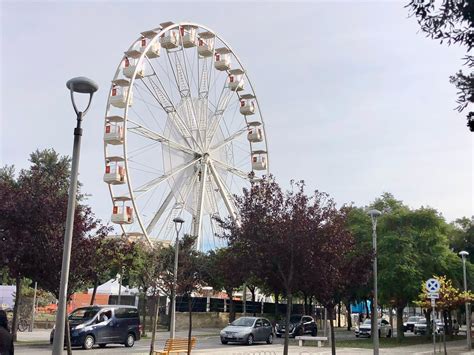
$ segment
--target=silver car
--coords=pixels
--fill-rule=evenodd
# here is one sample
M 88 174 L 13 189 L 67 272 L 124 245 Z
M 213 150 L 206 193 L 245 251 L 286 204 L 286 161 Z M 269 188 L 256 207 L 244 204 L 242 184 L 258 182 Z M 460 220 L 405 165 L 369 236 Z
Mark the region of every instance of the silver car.
M 269 320 L 265 318 L 255 317 L 241 317 L 231 323 L 220 332 L 221 343 L 226 344 L 230 342 L 237 342 L 251 345 L 255 342 L 265 342 L 268 344 L 272 344 L 274 335 L 272 326 Z

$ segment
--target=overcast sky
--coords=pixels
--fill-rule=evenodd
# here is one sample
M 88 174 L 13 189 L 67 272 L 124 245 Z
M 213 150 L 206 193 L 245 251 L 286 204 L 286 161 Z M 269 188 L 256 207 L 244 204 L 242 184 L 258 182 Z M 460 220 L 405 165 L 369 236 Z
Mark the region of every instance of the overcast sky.
M 405 2 L 360 1 L 294 2 L 145 2 L 39 2 L 1 1 L 1 91 L 0 164 L 14 164 L 18 169 L 28 167 L 28 155 L 36 149 L 53 148 L 60 153 L 71 155 L 75 117 L 64 82 L 72 77 L 83 75 L 95 79 L 101 87 L 85 120 L 80 172 L 83 191 L 92 195 L 89 200 L 97 216 L 105 221 L 109 220 L 112 205 L 106 184 L 102 180 L 104 169 L 103 146 L 103 123 L 109 85 L 123 53 L 142 31 L 157 27 L 162 21 L 192 21 L 208 26 L 226 40 L 239 56 L 252 79 L 266 124 L 272 173 L 287 187 L 289 179 L 304 179 L 310 189 L 326 191 L 340 204 L 350 202 L 363 206 L 387 190 L 413 208 L 429 205 L 441 211 L 448 221 L 472 214 L 473 151 L 472 136 L 465 125 L 464 115 L 454 111 L 457 90 L 449 83 L 449 76 L 461 67 L 464 48 L 445 46 L 426 38 L 404 7 Z

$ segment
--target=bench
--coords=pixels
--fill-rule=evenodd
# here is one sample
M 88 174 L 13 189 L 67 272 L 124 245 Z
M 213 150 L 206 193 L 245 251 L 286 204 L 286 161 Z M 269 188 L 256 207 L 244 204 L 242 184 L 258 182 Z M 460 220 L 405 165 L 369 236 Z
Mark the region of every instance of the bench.
M 167 355 L 172 354 L 187 353 L 188 349 L 188 341 L 187 337 L 186 339 L 175 338 L 173 339 L 167 339 L 163 350 L 161 351 L 154 351 L 154 355 Z M 196 338 L 192 336 L 191 341 L 191 349 L 195 348 L 196 342 Z
M 318 347 L 321 347 L 323 341 L 328 341 L 328 339 L 327 337 L 313 336 L 297 336 L 296 335 L 295 340 L 298 340 L 299 344 L 299 346 L 303 346 L 304 342 L 307 341 L 317 341 Z

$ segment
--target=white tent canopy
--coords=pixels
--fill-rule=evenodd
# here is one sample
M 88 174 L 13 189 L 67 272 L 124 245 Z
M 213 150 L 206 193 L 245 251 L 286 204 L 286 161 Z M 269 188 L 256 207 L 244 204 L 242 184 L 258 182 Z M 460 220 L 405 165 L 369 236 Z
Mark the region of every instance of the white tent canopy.
M 110 280 L 103 284 L 97 287 L 97 294 L 119 295 L 119 287 L 120 289 L 119 281 L 116 279 L 110 279 Z M 130 288 L 126 285 L 122 285 L 121 288 L 121 295 L 135 295 L 139 293 L 139 290 L 136 288 Z M 93 292 L 93 288 L 89 288 L 87 293 L 92 294 Z

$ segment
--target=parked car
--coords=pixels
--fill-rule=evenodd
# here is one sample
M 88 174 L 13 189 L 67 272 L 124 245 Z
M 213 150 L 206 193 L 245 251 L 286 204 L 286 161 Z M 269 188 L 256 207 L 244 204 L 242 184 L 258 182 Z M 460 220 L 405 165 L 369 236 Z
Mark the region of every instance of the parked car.
M 405 332 L 409 331 L 414 332 L 414 328 L 415 324 L 419 322 L 419 320 L 424 319 L 424 317 L 420 316 L 412 316 L 408 317 L 407 321 L 403 323 L 403 328 L 404 332 Z
M 251 346 L 254 342 L 262 342 L 264 341 L 268 344 L 272 344 L 274 335 L 273 328 L 269 320 L 265 318 L 255 317 L 241 317 L 231 323 L 220 332 L 221 343 L 226 344 L 230 342 L 235 342 L 244 343 Z
M 371 337 L 371 319 L 366 319 L 360 326 L 355 328 L 355 336 L 358 337 Z M 392 335 L 392 328 L 389 322 L 384 319 L 379 319 L 378 322 L 378 327 L 379 337 L 385 337 L 390 338 Z
M 415 324 L 414 334 L 419 334 L 421 335 L 426 334 L 427 328 L 427 323 L 425 318 L 423 318 L 423 319 L 418 322 L 420 323 Z M 442 334 L 444 331 L 444 323 L 442 320 L 438 319 L 436 321 L 435 319 L 436 326 L 436 330 L 434 331 L 438 334 Z
M 313 317 L 304 315 L 291 315 L 289 322 L 289 335 L 293 337 L 299 335 L 310 334 L 313 336 L 317 336 L 317 325 Z M 280 337 L 284 336 L 285 332 L 285 321 L 284 318 L 281 322 L 277 323 L 275 328 L 276 336 Z
M 424 334 L 426 333 L 427 325 L 426 320 L 425 318 L 421 318 L 416 324 L 415 322 L 414 329 L 414 334 Z
M 123 344 L 127 347 L 132 347 L 136 341 L 140 340 L 140 321 L 137 307 L 108 305 L 109 306 L 98 306 L 82 307 L 75 310 L 68 316 L 70 328 L 71 342 L 71 346 L 81 346 L 85 349 L 91 349 L 96 343 L 102 348 L 109 344 Z M 50 343 L 53 343 L 55 329 L 53 328 L 50 335 Z

